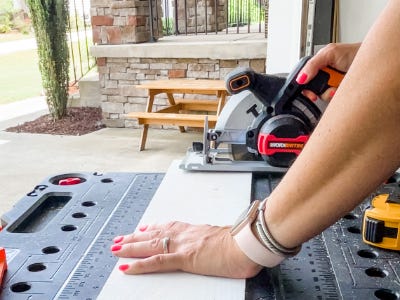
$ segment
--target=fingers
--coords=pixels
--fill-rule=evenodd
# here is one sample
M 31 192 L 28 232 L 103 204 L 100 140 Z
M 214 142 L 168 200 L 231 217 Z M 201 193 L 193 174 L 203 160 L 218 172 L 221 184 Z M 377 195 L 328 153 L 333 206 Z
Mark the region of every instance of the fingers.
M 114 243 L 119 244 L 123 244 L 137 242 L 149 240 L 153 239 L 157 237 L 160 237 L 161 233 L 161 230 L 157 229 L 155 230 L 151 230 L 143 232 L 138 231 L 128 235 L 122 236 L 118 236 L 114 238 Z
M 128 257 L 143 258 L 130 264 L 119 265 L 119 270 L 127 274 L 139 274 L 159 272 L 167 272 L 180 270 L 182 265 L 182 255 L 175 253 L 168 253 L 174 251 L 174 248 L 171 249 L 171 242 L 170 238 L 163 237 L 171 227 L 183 225 L 183 223 L 172 222 L 165 225 L 158 225 L 142 226 L 138 227 L 138 231 L 128 235 L 122 236 L 117 236 L 114 240 L 114 244 L 111 248 L 112 253 L 119 257 Z
M 335 94 L 337 89 L 332 87 L 333 88 L 328 88 L 324 93 L 318 96 L 313 92 L 309 90 L 304 90 L 303 89 L 302 94 L 313 102 L 317 101 L 318 99 L 318 97 L 323 100 L 328 102 L 333 98 Z
M 310 59 L 309 59 L 305 65 L 299 73 L 296 79 L 298 84 L 306 84 L 315 77 L 319 70 L 325 67 L 329 66 L 343 72 L 347 72 L 351 65 L 357 52 L 360 47 L 361 43 L 348 44 L 340 43 L 331 43 L 326 46 L 319 51 Z
M 302 84 L 306 84 L 315 77 L 319 70 L 324 68 L 328 66 L 336 67 L 337 69 L 344 69 L 340 66 L 345 63 L 339 63 L 340 67 L 338 68 L 338 63 L 340 59 L 337 57 L 339 53 L 346 51 L 347 52 L 350 50 L 342 50 L 343 46 L 342 45 L 334 44 L 332 43 L 323 48 L 319 51 L 313 57 L 309 59 L 305 65 L 299 73 L 296 79 L 297 83 Z
M 172 225 L 177 223 L 172 222 L 165 225 L 160 225 L 140 226 L 137 231 L 131 234 L 123 236 L 118 236 L 114 238 L 114 245 L 111 246 L 111 250 L 113 254 L 119 257 L 131 257 L 140 258 L 147 257 L 170 252 L 170 240 L 174 237 L 174 233 L 169 230 Z
M 322 50 L 321 53 L 314 56 L 309 60 L 308 61 L 299 73 L 295 81 L 299 84 L 305 84 L 307 83 L 315 77 L 319 70 L 323 68 L 328 66 L 328 59 L 324 53 Z
M 125 258 L 132 257 L 141 258 L 161 254 L 168 251 L 169 246 L 169 242 L 165 241 L 164 242 L 164 238 L 156 238 L 144 241 L 136 242 L 132 242 L 125 244 L 115 244 L 111 246 L 111 250 L 113 254 L 119 257 L 127 257 Z
M 320 98 L 326 101 L 330 101 L 334 96 L 336 92 L 337 89 L 335 88 L 328 88 L 321 96 L 320 94 Z
M 175 254 L 156 255 L 148 258 L 137 260 L 132 263 L 119 266 L 119 269 L 126 274 L 132 274 L 130 275 L 139 274 L 160 272 L 170 272 L 174 271 L 181 270 L 182 262 L 182 256 L 174 253 Z
M 116 244 L 124 244 L 134 242 L 144 241 L 152 239 L 161 236 L 162 231 L 160 225 L 142 225 L 137 227 L 138 230 L 131 234 L 126 235 L 122 236 L 116 236 L 113 241 Z
M 309 90 L 304 90 L 303 89 L 302 94 L 313 102 L 314 102 L 318 100 L 318 96 L 316 94 Z

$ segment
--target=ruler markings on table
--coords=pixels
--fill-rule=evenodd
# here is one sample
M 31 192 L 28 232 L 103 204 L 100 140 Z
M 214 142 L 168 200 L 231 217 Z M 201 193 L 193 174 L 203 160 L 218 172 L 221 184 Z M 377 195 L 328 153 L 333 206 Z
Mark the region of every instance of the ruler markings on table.
M 79 263 L 74 269 L 73 274 L 59 292 L 58 299 L 78 299 L 83 294 L 86 299 L 95 299 L 99 293 L 117 261 L 117 258 L 110 253 L 109 249 L 109 245 L 116 229 L 121 229 L 121 234 L 128 230 L 133 230 L 151 199 L 155 191 L 155 188 L 149 189 L 148 175 L 138 175 L 135 179 L 135 184 L 132 183 L 123 197 L 119 204 L 114 210 L 92 243 Z M 163 176 L 158 175 L 153 178 L 151 185 L 158 186 Z M 125 210 L 133 205 L 134 203 L 136 207 L 135 211 L 130 211 L 131 215 L 126 215 Z M 139 215 L 136 219 L 134 214 Z M 141 207 L 138 210 L 137 206 Z
M 89 252 L 96 241 L 102 233 L 104 229 L 108 224 L 111 218 L 115 212 L 120 206 L 136 181 L 137 180 L 137 176 L 135 176 L 135 177 L 130 184 L 115 207 L 111 212 L 107 219 L 105 221 L 103 225 L 99 230 L 86 250 L 83 254 L 81 259 L 78 262 L 75 267 L 72 271 L 70 275 L 66 280 L 64 286 L 60 287 L 60 291 L 62 291 L 67 283 L 75 276 L 79 278 L 82 276 L 77 272 L 77 269 L 85 258 L 87 257 Z M 98 219 L 101 214 L 101 210 L 100 212 L 95 218 L 94 223 Z M 89 229 L 90 225 L 86 225 L 87 229 Z M 57 293 L 56 297 L 59 296 Z M 106 197 L 109 194 L 107 193 Z

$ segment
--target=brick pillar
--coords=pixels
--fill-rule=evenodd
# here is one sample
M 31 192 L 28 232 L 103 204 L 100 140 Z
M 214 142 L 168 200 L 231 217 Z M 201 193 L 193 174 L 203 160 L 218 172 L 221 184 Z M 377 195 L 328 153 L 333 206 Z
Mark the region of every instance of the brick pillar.
M 93 38 L 93 42 L 98 45 L 117 44 L 140 43 L 149 41 L 151 37 L 150 30 L 150 19 L 149 0 L 91 0 L 91 9 Z M 156 39 L 162 36 L 162 30 L 157 30 L 162 28 L 161 21 L 162 12 L 160 0 L 156 0 L 157 4 L 157 9 L 153 4 L 153 15 L 156 19 L 153 23 L 153 35 Z

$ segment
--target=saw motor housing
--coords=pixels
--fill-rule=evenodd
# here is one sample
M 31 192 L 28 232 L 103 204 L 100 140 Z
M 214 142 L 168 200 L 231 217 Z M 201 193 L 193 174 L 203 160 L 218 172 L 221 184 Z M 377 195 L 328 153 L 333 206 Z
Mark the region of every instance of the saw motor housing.
M 345 74 L 330 68 L 321 69 L 316 77 L 307 84 L 301 85 L 296 82 L 297 76 L 310 57 L 304 57 L 290 74 L 285 78 L 257 73 L 247 68 L 239 68 L 230 73 L 226 80 L 227 89 L 232 94 L 236 94 L 245 90 L 251 91 L 260 101 L 264 105 L 261 113 L 252 106 L 246 113 L 253 114 L 255 118 L 251 126 L 246 131 L 246 148 L 257 157 L 262 157 L 268 164 L 278 167 L 289 167 L 300 153 L 323 113 L 318 106 L 302 94 L 302 89 L 309 89 L 320 95 L 328 88 L 339 84 Z
M 246 138 L 246 143 L 247 147 L 258 152 L 266 162 L 274 166 L 285 167 L 289 166 L 300 153 L 308 139 L 313 127 L 307 124 L 308 120 L 289 113 L 279 115 L 263 119 L 262 125 L 260 124 L 256 127 L 247 131 Z

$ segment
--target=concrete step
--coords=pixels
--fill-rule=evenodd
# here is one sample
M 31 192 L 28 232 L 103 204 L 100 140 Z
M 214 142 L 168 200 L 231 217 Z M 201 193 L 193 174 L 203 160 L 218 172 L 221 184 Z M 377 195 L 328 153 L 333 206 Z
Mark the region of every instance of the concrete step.
M 82 78 L 79 82 L 79 94 L 72 96 L 69 100 L 69 107 L 101 107 L 101 98 L 100 91 L 99 76 L 97 72 L 90 72 Z

